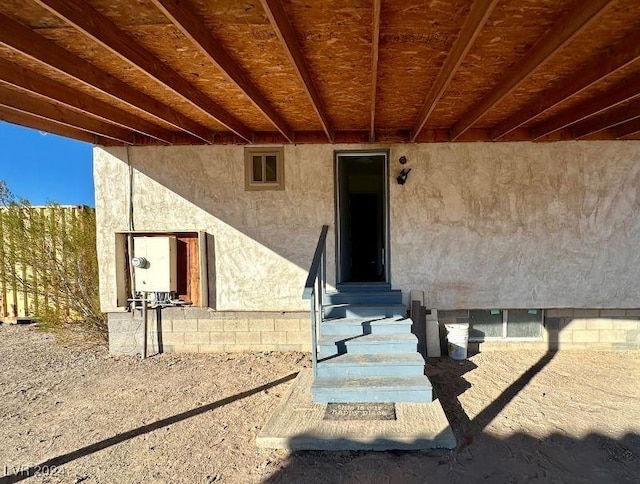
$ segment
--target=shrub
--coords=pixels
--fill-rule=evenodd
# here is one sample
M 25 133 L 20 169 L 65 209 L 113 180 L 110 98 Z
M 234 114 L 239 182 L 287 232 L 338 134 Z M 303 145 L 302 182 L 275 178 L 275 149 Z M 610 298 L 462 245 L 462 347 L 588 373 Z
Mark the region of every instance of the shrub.
M 0 238 L 0 280 L 8 287 L 26 296 L 30 314 L 42 327 L 54 330 L 75 329 L 106 340 L 107 334 L 106 316 L 100 311 L 99 304 L 95 214 L 94 209 L 82 206 L 70 208 L 51 203 L 45 207 L 32 207 L 28 201 L 14 198 L 4 182 L 0 181 Z

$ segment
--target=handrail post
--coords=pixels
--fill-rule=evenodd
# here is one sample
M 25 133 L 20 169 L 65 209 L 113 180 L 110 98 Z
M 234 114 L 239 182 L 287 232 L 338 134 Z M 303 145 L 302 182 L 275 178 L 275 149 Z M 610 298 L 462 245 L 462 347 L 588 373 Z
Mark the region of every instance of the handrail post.
M 325 242 L 322 254 L 322 263 L 321 261 L 322 273 L 321 282 L 323 297 L 323 304 L 324 302 L 324 295 L 326 292 L 326 239 Z
M 323 312 L 324 298 L 326 290 L 326 238 L 329 227 L 325 224 L 322 228 L 305 285 L 303 292 L 303 298 L 310 298 L 310 309 L 312 345 L 311 346 L 312 365 L 314 380 L 317 376 L 318 352 L 318 339 L 319 325 L 322 321 L 324 316 Z
M 314 288 L 310 302 L 310 307 L 312 342 L 311 354 L 312 358 L 312 367 L 314 379 L 316 378 L 317 374 L 317 339 L 316 316 L 317 293 Z

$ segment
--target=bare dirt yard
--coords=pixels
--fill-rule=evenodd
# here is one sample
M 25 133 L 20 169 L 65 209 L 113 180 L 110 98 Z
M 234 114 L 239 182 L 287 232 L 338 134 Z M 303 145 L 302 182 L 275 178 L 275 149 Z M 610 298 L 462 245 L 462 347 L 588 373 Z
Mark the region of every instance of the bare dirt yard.
M 266 353 L 194 355 L 160 355 L 141 361 L 130 357 L 110 358 L 105 348 L 66 345 L 31 326 L 4 326 L 0 327 L 0 482 L 93 483 L 331 482 L 376 483 L 441 482 L 461 483 L 478 482 L 569 482 L 640 482 L 640 353 L 626 352 L 568 351 L 553 353 L 522 351 L 482 353 L 460 363 L 445 359 L 429 361 L 428 372 L 459 441 L 456 451 L 405 452 L 299 452 L 259 450 L 255 446 L 256 435 L 282 397 L 295 373 L 309 361 L 303 353 Z

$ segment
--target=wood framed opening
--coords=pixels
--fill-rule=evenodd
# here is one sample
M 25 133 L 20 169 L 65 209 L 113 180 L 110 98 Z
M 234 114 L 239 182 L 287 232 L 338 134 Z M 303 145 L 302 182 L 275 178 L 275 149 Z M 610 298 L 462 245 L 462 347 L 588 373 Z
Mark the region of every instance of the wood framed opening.
M 176 240 L 176 295 L 179 299 L 197 307 L 212 307 L 216 296 L 211 292 L 215 290 L 214 284 L 210 283 L 214 275 L 209 273 L 209 265 L 212 265 L 211 270 L 213 270 L 213 237 L 203 232 L 122 232 L 116 234 L 116 270 L 117 292 L 117 307 L 126 307 L 128 304 L 127 300 L 132 296 L 129 237 L 155 237 L 174 236 Z
M 377 283 L 390 282 L 389 278 L 388 169 L 388 151 L 352 151 L 335 153 L 336 211 L 337 283 Z

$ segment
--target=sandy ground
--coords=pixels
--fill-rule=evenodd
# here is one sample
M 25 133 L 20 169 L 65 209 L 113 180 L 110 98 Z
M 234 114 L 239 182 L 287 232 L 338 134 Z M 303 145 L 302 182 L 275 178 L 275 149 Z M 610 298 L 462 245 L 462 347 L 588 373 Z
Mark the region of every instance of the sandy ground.
M 72 483 L 211 482 L 373 482 L 377 483 L 414 482 L 543 482 L 640 482 L 640 353 L 568 351 L 551 354 L 530 351 L 483 353 L 461 363 L 445 359 L 430 361 L 428 371 L 460 443 L 455 451 L 406 452 L 343 452 L 339 453 L 266 451 L 255 448 L 255 437 L 299 368 L 308 365 L 308 357 L 300 353 L 264 353 L 220 355 L 162 355 L 142 361 L 127 357 L 111 358 L 103 347 L 80 348 L 57 343 L 54 337 L 29 326 L 0 326 L 0 483 L 14 482 L 38 471 L 28 482 Z

